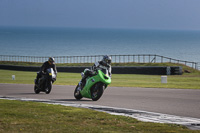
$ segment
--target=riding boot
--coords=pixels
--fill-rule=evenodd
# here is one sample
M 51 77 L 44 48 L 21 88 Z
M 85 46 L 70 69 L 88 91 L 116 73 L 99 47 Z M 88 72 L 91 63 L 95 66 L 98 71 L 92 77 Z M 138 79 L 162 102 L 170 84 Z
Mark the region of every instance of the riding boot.
M 38 79 L 36 77 L 35 82 L 35 84 L 38 84 Z
M 39 81 L 39 80 L 42 76 L 41 72 L 38 72 L 36 78 L 35 84 L 38 85 Z
M 78 89 L 79 91 L 82 90 L 86 79 L 86 77 L 84 76 L 79 83 L 79 88 Z
M 82 83 L 81 80 L 78 84 L 78 86 L 77 91 L 81 91 L 82 89 Z

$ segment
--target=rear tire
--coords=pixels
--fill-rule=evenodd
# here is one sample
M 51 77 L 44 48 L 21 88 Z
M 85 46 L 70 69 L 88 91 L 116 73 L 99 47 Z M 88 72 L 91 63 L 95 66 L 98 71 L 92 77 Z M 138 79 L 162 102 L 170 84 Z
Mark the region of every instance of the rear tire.
M 98 83 L 94 85 L 91 89 L 91 96 L 93 101 L 95 101 L 99 100 L 99 99 L 102 95 L 104 91 L 104 87 L 102 83 Z
M 45 93 L 48 94 L 51 92 L 52 86 L 52 81 L 51 81 L 47 83 L 47 88 L 45 89 Z
M 41 93 L 40 92 L 39 88 L 35 85 L 34 86 L 34 92 L 37 94 Z
M 75 89 L 74 93 L 74 97 L 78 100 L 82 99 L 82 94 L 81 96 L 80 91 L 78 91 L 79 84 L 78 84 Z

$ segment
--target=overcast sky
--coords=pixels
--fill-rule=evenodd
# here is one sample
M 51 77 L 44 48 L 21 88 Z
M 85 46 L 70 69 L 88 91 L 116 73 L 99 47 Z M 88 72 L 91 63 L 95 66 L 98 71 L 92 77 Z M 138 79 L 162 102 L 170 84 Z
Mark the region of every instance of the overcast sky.
M 188 30 L 200 30 L 200 0 L 0 0 L 0 26 L 26 26 L 69 27 L 97 28 L 119 28 L 142 29 L 165 29 Z

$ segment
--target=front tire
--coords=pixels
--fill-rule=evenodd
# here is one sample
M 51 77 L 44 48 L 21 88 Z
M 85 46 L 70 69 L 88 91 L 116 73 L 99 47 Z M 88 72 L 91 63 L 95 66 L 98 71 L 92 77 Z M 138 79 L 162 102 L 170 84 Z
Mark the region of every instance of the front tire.
M 81 95 L 79 90 L 78 92 L 79 85 L 80 84 L 78 84 L 75 89 L 74 93 L 74 97 L 78 100 L 82 99 L 82 95 Z
M 37 95 L 38 94 L 40 93 L 40 89 L 35 85 L 34 86 L 34 91 Z
M 51 81 L 47 83 L 47 88 L 45 89 L 45 93 L 48 94 L 51 92 L 52 86 L 52 81 Z
M 104 87 L 102 83 L 98 83 L 94 85 L 91 89 L 91 96 L 93 101 L 95 101 L 99 100 L 99 99 L 102 95 L 104 91 Z

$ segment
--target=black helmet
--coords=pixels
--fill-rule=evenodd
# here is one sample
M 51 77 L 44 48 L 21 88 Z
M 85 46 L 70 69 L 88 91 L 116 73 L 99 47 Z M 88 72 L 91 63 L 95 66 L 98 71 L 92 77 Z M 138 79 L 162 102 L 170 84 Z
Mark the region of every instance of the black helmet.
M 110 65 L 111 63 L 111 59 L 112 61 L 111 56 L 105 55 L 102 60 L 105 64 L 106 62 L 106 65 Z
M 54 64 L 55 61 L 53 57 L 49 57 L 48 62 L 52 64 Z

